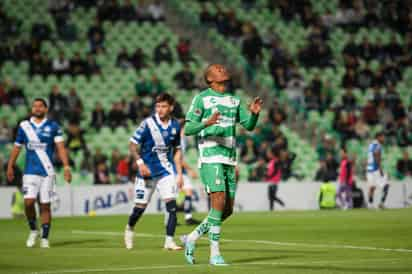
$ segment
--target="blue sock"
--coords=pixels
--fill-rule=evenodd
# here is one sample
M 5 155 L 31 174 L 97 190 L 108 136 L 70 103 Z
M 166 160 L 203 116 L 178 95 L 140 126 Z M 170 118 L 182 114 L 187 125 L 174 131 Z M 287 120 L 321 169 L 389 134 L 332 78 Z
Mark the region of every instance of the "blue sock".
M 166 203 L 166 209 L 168 214 L 168 218 L 166 228 L 166 235 L 169 236 L 174 236 L 177 222 L 177 214 L 176 216 L 177 207 L 176 202 L 177 201 L 173 200 Z
M 185 196 L 184 205 L 184 211 L 186 214 L 190 214 L 192 211 L 192 197 L 190 196 Z
M 28 221 L 28 223 L 30 230 L 35 231 L 33 230 L 37 230 L 37 222 L 35 218 L 34 219 L 30 219 L 26 220 Z
M 144 212 L 145 210 L 145 208 L 134 207 L 132 212 L 130 216 L 129 217 L 128 224 L 130 228 L 134 227 L 137 222 L 140 218 Z
M 44 239 L 48 239 L 50 229 L 51 225 L 48 223 L 44 224 L 42 224 L 42 238 Z

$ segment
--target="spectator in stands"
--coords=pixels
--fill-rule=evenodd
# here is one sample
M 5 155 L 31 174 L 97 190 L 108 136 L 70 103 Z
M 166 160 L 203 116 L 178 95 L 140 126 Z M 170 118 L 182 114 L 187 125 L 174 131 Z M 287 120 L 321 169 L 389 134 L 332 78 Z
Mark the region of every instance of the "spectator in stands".
M 146 21 L 150 21 L 150 16 L 147 8 L 145 4 L 145 0 L 139 0 L 136 9 L 137 17 L 138 21 L 142 22 Z
M 398 127 L 396 131 L 397 142 L 398 146 L 403 148 L 406 149 L 410 146 L 412 145 L 412 129 L 411 125 L 408 125 L 406 118 L 404 118 L 398 122 Z
M 93 168 L 96 169 L 98 165 L 98 164 L 102 163 L 106 164 L 106 163 L 108 159 L 106 155 L 102 153 L 102 151 L 100 147 L 96 147 L 95 152 L 93 156 L 92 163 L 93 161 Z
M 34 23 L 32 26 L 31 33 L 31 37 L 39 41 L 48 40 L 50 39 L 51 35 L 51 31 L 50 26 L 44 23 Z
M 82 101 L 74 87 L 72 87 L 69 92 L 69 94 L 67 98 L 67 102 L 68 116 L 68 120 L 79 125 L 83 111 L 83 105 Z
M 274 74 L 271 76 L 273 76 L 274 84 L 275 87 L 278 91 L 283 90 L 285 89 L 287 85 L 288 79 L 286 75 L 285 71 L 283 67 L 280 66 L 276 68 Z
M 401 99 L 399 93 L 395 90 L 395 86 L 393 85 L 389 85 L 385 94 L 384 95 L 383 99 L 385 103 L 385 106 L 393 112 L 397 106 L 401 103 Z
M 263 43 L 261 38 L 256 28 L 252 25 L 249 26 L 251 27 L 247 28 L 246 27 L 247 31 L 244 36 L 244 39 L 242 43 L 242 53 L 248 62 L 248 64 L 252 67 L 256 67 L 260 62 L 262 57 Z
M 164 39 L 154 50 L 153 57 L 155 63 L 158 64 L 159 64 L 164 61 L 170 64 L 174 63 L 173 62 L 173 57 L 172 52 L 169 45 L 169 41 L 168 39 Z
M 125 183 L 129 182 L 130 172 L 130 159 L 128 155 L 125 156 L 124 155 L 118 163 L 116 170 L 116 177 L 118 182 L 121 183 Z
M 345 58 L 352 57 L 356 57 L 360 56 L 360 48 L 356 45 L 355 41 L 355 37 L 354 35 L 350 35 L 349 40 L 346 44 L 343 50 L 344 59 Z
M 101 103 L 97 102 L 95 106 L 95 108 L 92 113 L 91 123 L 91 127 L 95 128 L 98 131 L 103 127 L 106 122 L 106 115 L 104 110 L 102 107 Z
M 342 100 L 343 108 L 348 111 L 354 111 L 357 106 L 357 104 L 356 97 L 354 96 L 352 88 L 351 89 L 350 87 L 346 89 L 345 93 L 342 97 Z
M 374 81 L 374 74 L 370 68 L 368 64 L 366 64 L 364 68 L 356 74 L 356 84 L 360 89 L 365 90 L 371 87 Z
M 316 40 L 308 43 L 306 47 L 299 52 L 299 59 L 302 64 L 306 67 L 318 67 L 323 68 L 328 66 L 332 66 L 332 55 L 330 47 L 323 41 Z
M 0 81 L 0 106 L 3 105 L 8 105 L 9 103 L 9 99 L 6 88 L 6 84 L 5 81 Z
M 189 90 L 195 89 L 196 87 L 194 80 L 195 82 L 195 77 L 194 73 L 190 70 L 190 68 L 189 64 L 185 64 L 183 69 L 174 76 L 174 79 L 178 87 L 179 88 Z
M 39 53 L 35 53 L 30 61 L 29 66 L 29 75 L 32 77 L 36 75 L 42 75 L 43 73 L 43 65 L 42 61 L 41 56 Z
M 369 138 L 370 128 L 366 122 L 365 121 L 363 117 L 359 117 L 361 118 L 357 119 L 356 123 L 354 128 L 356 136 L 362 140 L 365 140 Z
M 101 70 L 99 64 L 98 65 L 93 55 L 88 53 L 87 58 L 86 75 L 89 77 L 93 75 L 100 74 L 101 74 Z
M 117 169 L 119 162 L 122 158 L 122 157 L 119 150 L 116 148 L 115 147 L 112 151 L 110 161 L 110 167 L 109 169 L 110 173 L 115 174 L 117 173 Z
M 49 105 L 50 103 L 49 110 L 49 115 L 55 120 L 61 122 L 63 121 L 67 112 L 67 98 L 65 95 L 61 94 L 59 86 L 55 85 L 53 85 L 52 90 L 49 96 Z
M 179 59 L 182 63 L 186 63 L 192 60 L 193 60 L 191 49 L 191 43 L 190 39 L 188 39 L 180 38 L 176 49 L 179 57 Z
M 149 83 L 148 82 L 148 86 L 149 90 L 153 97 L 154 97 L 163 92 L 165 92 L 165 87 L 163 84 L 155 74 L 153 74 Z
M 266 161 L 264 158 L 260 157 L 253 166 L 249 173 L 248 180 L 250 182 L 260 182 L 265 180 L 267 165 L 266 166 Z
M 135 20 L 136 20 L 137 16 L 135 8 L 132 3 L 131 0 L 125 0 L 123 5 L 119 7 L 118 14 L 118 19 L 121 20 L 128 22 Z
M 12 129 L 9 125 L 6 117 L 3 117 L 0 122 L 0 146 L 3 146 L 11 142 L 12 140 L 13 134 Z
M 146 57 L 142 49 L 141 48 L 137 48 L 133 54 L 130 59 L 130 61 L 135 69 L 137 72 L 145 66 L 145 61 Z
M 140 118 L 142 118 L 141 114 L 141 110 L 144 108 L 144 105 L 139 96 L 135 95 L 133 98 L 133 100 L 129 103 L 128 110 L 128 117 L 131 121 L 136 122 Z
M 47 52 L 46 52 L 42 54 L 41 59 L 41 75 L 45 78 L 53 72 L 52 69 L 52 61 L 51 61 Z
M 94 184 L 110 184 L 110 177 L 109 173 L 108 168 L 105 162 L 100 162 L 97 166 L 94 173 Z
M 240 156 L 241 158 L 243 163 L 249 164 L 254 163 L 256 160 L 257 153 L 257 149 L 253 141 L 253 139 L 249 138 L 246 141 L 246 143 L 244 147 L 243 145 L 241 149 Z
M 319 163 L 319 168 L 316 173 L 314 180 L 317 182 L 321 182 L 332 181 L 337 178 L 336 177 L 335 175 L 336 172 L 328 168 L 325 160 L 320 160 Z
M 283 181 L 287 181 L 288 180 L 292 177 L 298 178 L 299 180 L 300 176 L 293 172 L 292 167 L 293 163 L 296 158 L 296 154 L 288 151 L 288 150 L 284 148 L 280 150 L 279 157 L 281 169 L 281 176 Z
M 341 84 L 343 88 L 347 89 L 352 88 L 356 88 L 358 85 L 354 69 L 348 69 L 342 79 L 342 84 Z
M 118 127 L 123 126 L 123 127 L 127 127 L 127 116 L 123 108 L 122 107 L 121 103 L 117 102 L 116 102 L 112 104 L 112 108 L 109 113 L 107 118 L 108 126 L 113 130 Z
M 408 176 L 408 177 L 412 177 L 412 160 L 409 156 L 409 154 L 407 150 L 404 150 L 403 153 L 403 157 L 397 161 L 396 169 L 397 171 L 397 177 L 401 179 L 402 179 Z
M 152 22 L 157 22 L 166 20 L 165 19 L 165 13 L 163 5 L 159 0 L 154 0 L 148 7 L 148 13 L 150 18 Z
M 70 73 L 72 76 L 81 75 L 85 74 L 86 72 L 87 66 L 86 62 L 82 59 L 79 52 L 76 52 L 74 56 L 70 61 Z
M 97 16 L 100 21 L 104 21 L 107 20 L 111 21 L 115 21 L 119 19 L 119 11 L 120 7 L 119 6 L 118 1 L 114 0 L 115 1 L 104 1 L 99 5 L 97 13 Z
M 103 52 L 105 48 L 104 45 L 104 40 L 102 36 L 98 33 L 95 33 L 91 39 L 89 41 L 90 52 L 94 54 L 98 54 Z
M 14 106 L 23 105 L 27 105 L 27 102 L 23 89 L 16 84 L 15 82 L 11 81 L 10 81 L 8 93 L 8 98 L 10 105 L 16 107 Z
M 215 18 L 207 8 L 206 4 L 205 3 L 201 3 L 201 10 L 199 14 L 199 19 L 202 24 L 211 25 L 214 23 L 215 19 Z
M 390 58 L 394 61 L 401 57 L 403 50 L 401 46 L 398 42 L 396 35 L 392 35 L 390 43 L 386 46 L 385 50 Z
M 78 124 L 74 123 L 70 123 L 68 127 L 67 134 L 66 147 L 69 149 L 70 153 L 76 154 L 80 151 L 85 154 L 88 154 L 88 150 L 86 142 L 84 136 L 84 130 L 80 128 Z
M 61 76 L 68 73 L 70 70 L 70 63 L 68 59 L 66 59 L 64 52 L 60 52 L 58 57 L 53 60 L 52 67 L 53 71 L 57 76 Z
M 378 119 L 378 114 L 376 105 L 374 101 L 375 100 L 368 100 L 366 104 L 363 108 L 363 112 L 362 114 L 363 118 L 367 124 L 372 126 L 378 124 L 379 120 Z
M 130 57 L 128 53 L 126 48 L 124 47 L 123 47 L 117 56 L 116 61 L 116 66 L 123 69 L 127 69 L 131 67 L 132 65 L 130 61 Z

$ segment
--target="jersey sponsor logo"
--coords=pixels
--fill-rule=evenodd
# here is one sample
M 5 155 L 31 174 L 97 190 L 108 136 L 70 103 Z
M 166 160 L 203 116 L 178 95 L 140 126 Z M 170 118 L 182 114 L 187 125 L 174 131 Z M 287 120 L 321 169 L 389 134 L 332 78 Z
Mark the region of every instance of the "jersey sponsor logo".
M 44 129 L 45 132 L 51 132 L 51 127 L 50 126 L 46 126 Z
M 176 128 L 172 128 L 172 132 L 171 130 L 172 135 L 176 135 L 177 133 L 177 132 Z
M 169 134 L 168 133 L 167 131 L 163 131 L 162 134 L 163 137 L 166 138 L 167 138 Z
M 152 148 L 152 152 L 166 153 L 170 151 L 170 148 L 167 146 L 155 146 Z
M 30 141 L 29 143 L 28 141 L 27 148 L 29 150 L 44 150 L 42 151 L 46 150 L 47 146 L 47 144 L 45 143 L 38 142 L 34 141 Z

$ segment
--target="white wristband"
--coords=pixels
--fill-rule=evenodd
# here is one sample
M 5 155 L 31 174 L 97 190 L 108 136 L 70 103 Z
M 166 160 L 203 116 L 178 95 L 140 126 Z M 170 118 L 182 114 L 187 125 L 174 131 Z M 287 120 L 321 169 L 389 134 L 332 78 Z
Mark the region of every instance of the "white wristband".
M 144 163 L 143 159 L 141 158 L 139 158 L 136 162 L 138 166 L 145 164 Z

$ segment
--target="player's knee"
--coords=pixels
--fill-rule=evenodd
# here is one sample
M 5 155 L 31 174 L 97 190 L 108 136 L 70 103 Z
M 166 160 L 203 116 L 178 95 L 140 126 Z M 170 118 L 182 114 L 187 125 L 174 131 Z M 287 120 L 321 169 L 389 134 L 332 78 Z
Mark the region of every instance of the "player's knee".
M 167 202 L 166 203 L 166 209 L 168 213 L 172 215 L 176 215 L 177 207 L 176 200 L 171 200 Z
M 28 207 L 33 207 L 35 204 L 35 199 L 25 199 L 24 202 L 25 206 Z
M 135 209 L 136 208 L 146 209 L 147 205 L 148 204 L 140 203 L 136 203 L 135 205 Z

